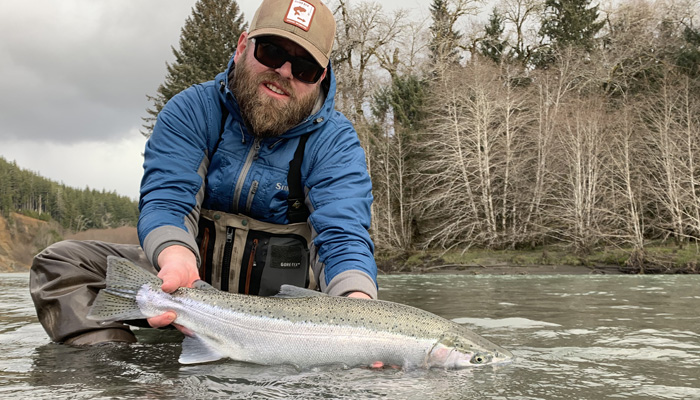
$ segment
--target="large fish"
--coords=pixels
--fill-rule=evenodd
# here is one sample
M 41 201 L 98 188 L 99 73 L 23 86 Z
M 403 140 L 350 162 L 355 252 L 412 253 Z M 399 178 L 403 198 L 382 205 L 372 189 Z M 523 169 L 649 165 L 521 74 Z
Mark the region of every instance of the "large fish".
M 212 289 L 181 288 L 170 294 L 162 292 L 160 279 L 127 260 L 109 256 L 106 287 L 100 291 L 88 315 L 88 319 L 106 322 L 154 317 L 170 310 L 178 314 L 175 322 L 195 333 L 185 337 L 179 362 L 186 364 L 205 362 L 226 358 L 265 365 L 290 364 L 302 368 L 327 364 L 338 364 L 349 366 L 369 365 L 378 362 L 410 368 L 459 368 L 508 362 L 512 359 L 512 354 L 458 324 L 423 310 L 393 302 L 330 296 L 317 292 L 285 285 L 277 297 L 261 297 L 230 293 Z

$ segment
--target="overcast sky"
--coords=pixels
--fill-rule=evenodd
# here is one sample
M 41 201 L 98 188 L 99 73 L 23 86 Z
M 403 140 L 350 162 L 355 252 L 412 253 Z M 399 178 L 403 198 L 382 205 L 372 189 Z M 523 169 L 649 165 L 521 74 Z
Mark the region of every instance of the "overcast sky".
M 145 138 L 139 133 L 146 108 L 151 105 L 146 99 L 146 94 L 154 94 L 166 73 L 165 63 L 173 60 L 171 46 L 177 46 L 181 28 L 197 0 L 0 0 L 0 156 L 50 179 L 74 187 L 113 190 L 137 200 Z M 427 8 L 431 0 L 384 0 L 380 3 L 387 9 L 403 7 Z M 246 20 L 250 21 L 260 0 L 238 0 Z

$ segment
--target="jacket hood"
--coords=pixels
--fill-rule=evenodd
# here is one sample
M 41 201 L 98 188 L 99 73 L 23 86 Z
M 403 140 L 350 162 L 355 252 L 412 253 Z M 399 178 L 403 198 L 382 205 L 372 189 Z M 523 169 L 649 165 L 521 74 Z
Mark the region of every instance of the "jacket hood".
M 315 113 L 309 116 L 299 124 L 290 130 L 286 132 L 278 138 L 272 138 L 272 140 L 279 140 L 279 138 L 292 138 L 320 128 L 330 117 L 334 110 L 336 86 L 336 78 L 330 62 L 328 67 L 328 72 L 321 84 L 321 91 L 326 90 L 326 97 L 324 102 L 320 109 Z M 226 71 L 219 73 L 215 79 L 219 87 L 219 96 L 228 109 L 229 113 L 240 121 L 242 126 L 244 126 L 238 102 L 234 95 L 229 88 L 229 77 L 235 68 L 234 57 L 236 53 L 234 52 L 229 61 Z

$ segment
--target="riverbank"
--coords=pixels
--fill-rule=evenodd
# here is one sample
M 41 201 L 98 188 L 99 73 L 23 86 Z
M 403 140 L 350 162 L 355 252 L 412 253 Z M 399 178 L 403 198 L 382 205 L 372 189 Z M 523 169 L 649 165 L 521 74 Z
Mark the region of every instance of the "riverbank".
M 378 253 L 376 257 L 380 273 L 390 274 L 399 273 L 414 273 L 418 274 L 439 273 L 492 274 L 502 275 L 507 274 L 534 275 L 559 274 L 700 274 L 700 248 L 694 244 L 682 247 L 664 244 L 651 244 L 642 251 L 635 251 L 630 248 L 600 248 L 586 255 L 576 255 L 564 247 L 554 246 L 529 250 L 494 250 L 472 249 L 466 252 L 456 251 L 443 252 L 429 251 L 419 251 L 407 253 Z

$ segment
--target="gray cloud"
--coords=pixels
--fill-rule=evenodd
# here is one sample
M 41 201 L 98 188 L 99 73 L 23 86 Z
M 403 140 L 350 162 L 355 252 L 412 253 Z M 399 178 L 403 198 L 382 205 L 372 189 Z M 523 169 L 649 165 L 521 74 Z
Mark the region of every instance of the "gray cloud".
M 142 152 L 145 139 L 138 132 L 150 104 L 146 99 L 146 94 L 154 94 L 166 75 L 165 62 L 173 59 L 171 46 L 178 46 L 181 29 L 197 0 L 0 0 L 0 157 L 16 161 L 20 167 L 32 170 L 50 179 L 76 187 L 106 188 L 136 199 L 141 175 Z M 428 6 L 429 0 L 383 0 L 382 4 L 388 8 Z M 250 20 L 261 0 L 237 0 L 246 20 Z
M 171 47 L 178 45 L 181 29 L 197 0 L 1 0 L 0 6 L 0 142 L 11 140 L 43 140 L 65 143 L 106 140 L 112 141 L 141 126 L 149 105 L 145 95 L 153 95 L 166 74 L 165 62 L 173 59 Z M 247 20 L 251 19 L 260 0 L 239 0 L 238 4 Z M 385 0 L 384 5 L 390 7 L 407 0 Z
M 153 94 L 166 75 L 165 61 L 172 59 L 170 45 L 176 45 L 185 20 L 190 14 L 194 0 L 119 0 L 103 1 L 81 0 L 62 1 L 42 0 L 14 0 L 0 4 L 0 73 L 0 139 L 36 139 L 67 142 L 110 140 L 141 124 L 141 117 L 146 116 L 145 108 L 149 106 L 145 94 Z

